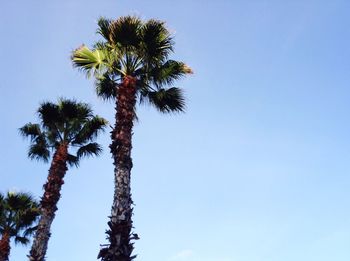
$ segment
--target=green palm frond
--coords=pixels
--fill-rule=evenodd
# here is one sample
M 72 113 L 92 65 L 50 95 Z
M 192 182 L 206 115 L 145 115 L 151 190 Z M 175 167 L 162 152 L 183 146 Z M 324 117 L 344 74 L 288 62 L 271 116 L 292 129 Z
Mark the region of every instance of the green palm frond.
M 41 127 L 37 124 L 27 123 L 29 124 L 24 125 L 23 127 L 19 129 L 21 135 L 25 137 L 30 137 L 31 141 L 35 140 L 36 138 L 42 134 L 40 128 Z
M 7 203 L 10 209 L 17 210 L 26 209 L 27 206 L 31 205 L 33 201 L 33 197 L 31 195 L 24 193 L 8 192 L 7 195 Z
M 146 22 L 143 26 L 141 36 L 142 34 L 142 48 L 140 48 L 141 52 L 147 62 L 154 63 L 159 63 L 165 60 L 173 50 L 173 44 L 174 46 L 173 40 L 169 32 L 165 26 L 165 23 L 161 21 L 151 19 Z
M 106 41 L 110 41 L 110 25 L 112 21 L 109 19 L 103 18 L 105 17 L 100 17 L 98 20 L 98 26 L 97 33 L 101 35 Z
M 70 99 L 65 99 L 61 98 L 58 104 L 60 112 L 64 121 L 63 140 L 70 142 L 75 139 L 87 122 L 90 122 L 95 117 L 89 104 L 80 102 Z M 97 137 L 95 135 L 93 138 Z
M 108 55 L 107 50 L 111 49 L 110 48 L 110 47 L 107 42 L 99 41 L 97 41 L 97 42 L 93 44 L 93 50 L 99 50 L 103 52 L 105 56 L 105 61 L 103 62 L 109 63 L 107 62 L 109 58 Z
M 88 144 L 80 147 L 77 152 L 77 156 L 78 158 L 90 156 L 98 156 L 102 151 L 102 147 L 97 143 L 90 143 Z
M 176 112 L 183 112 L 185 109 L 185 101 L 183 93 L 181 89 L 174 87 L 167 89 L 160 89 L 156 91 L 152 91 L 144 92 L 142 95 L 153 105 L 161 112 L 163 113 Z
M 103 74 L 105 75 L 96 78 L 95 86 L 96 88 L 96 92 L 97 96 L 101 97 L 102 99 L 107 100 L 114 99 L 116 96 L 116 82 L 112 79 L 108 73 Z
M 105 126 L 108 124 L 108 121 L 98 116 L 94 116 L 94 117 L 85 122 L 81 129 L 77 134 L 72 142 L 73 145 L 81 145 L 89 141 L 91 141 L 95 139 L 100 132 L 104 131 Z
M 159 66 L 153 68 L 149 73 L 150 78 L 156 86 L 160 86 L 159 87 L 173 84 L 175 81 L 180 79 L 186 75 L 188 74 L 192 74 L 193 72 L 190 67 L 188 67 L 185 63 L 172 60 L 168 60 L 163 64 Z
M 19 244 L 19 243 L 23 245 L 27 245 L 30 241 L 27 237 L 17 236 L 15 238 L 15 243 L 18 244 Z
M 73 65 L 78 68 L 87 73 L 87 76 L 90 76 L 92 72 L 93 73 L 95 74 L 100 72 L 103 68 L 104 63 L 106 58 L 105 54 L 102 49 L 101 51 L 100 49 L 91 50 L 87 47 L 84 45 L 77 49 L 73 52 L 72 57 Z
M 54 148 L 58 141 L 62 141 L 63 139 L 62 135 L 59 130 L 55 127 L 56 128 L 51 128 L 46 130 L 43 134 L 43 136 L 45 136 L 47 144 L 47 148 Z
M 139 46 L 141 39 L 140 34 L 140 30 L 142 26 L 142 21 L 138 17 L 132 16 L 125 16 L 118 19 L 119 20 L 112 21 L 109 28 L 110 32 L 109 38 L 112 44 L 117 48 L 132 48 L 130 47 L 136 48 Z
M 82 121 L 86 120 L 93 115 L 91 107 L 86 103 L 78 102 L 76 100 L 72 99 L 60 98 L 58 102 L 58 106 L 59 112 L 66 123 L 72 120 L 78 120 Z
M 32 224 L 33 220 L 35 220 L 38 216 L 40 212 L 38 206 L 29 206 L 32 207 L 28 210 L 23 211 L 20 215 L 19 218 L 17 225 L 18 229 L 20 227 L 28 227 Z
M 37 141 L 31 144 L 28 151 L 28 157 L 33 160 L 41 160 L 47 163 L 50 157 L 50 152 L 49 147 L 45 140 L 40 139 L 40 140 Z
M 72 166 L 77 167 L 79 166 L 79 159 L 78 157 L 71 154 L 68 154 L 67 159 L 67 164 L 68 162 L 69 166 L 74 167 Z
M 13 211 L 17 211 L 23 208 L 24 205 L 26 205 L 26 202 L 23 201 L 27 201 L 24 194 L 20 194 L 22 195 L 12 192 L 8 192 L 7 195 L 6 202 L 7 208 Z
M 32 236 L 35 232 L 37 230 L 38 226 L 32 226 L 27 228 L 26 228 L 23 233 L 23 236 L 26 237 Z
M 16 229 L 22 228 L 30 228 L 34 220 L 39 216 L 40 212 L 39 204 L 30 196 L 25 200 L 27 200 L 20 210 L 17 214 Z
M 42 102 L 38 110 L 38 114 L 40 119 L 45 127 L 49 128 L 53 128 L 53 127 L 57 128 L 57 126 L 62 124 L 62 118 L 60 114 L 58 105 L 51 102 Z

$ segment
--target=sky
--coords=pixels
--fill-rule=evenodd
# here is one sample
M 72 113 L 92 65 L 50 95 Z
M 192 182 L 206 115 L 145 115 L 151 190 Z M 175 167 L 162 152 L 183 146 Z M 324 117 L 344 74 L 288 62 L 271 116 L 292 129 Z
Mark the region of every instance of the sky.
M 136 0 L 56 0 L 46 1 L 2 0 L 0 4 L 0 65 L 1 79 L 0 84 L 1 138 L 0 191 L 27 191 L 40 198 L 49 165 L 29 160 L 27 154 L 29 142 L 18 135 L 18 128 L 29 122 L 37 122 L 35 112 L 41 101 L 56 101 L 58 97 L 74 98 L 91 104 L 96 113 L 114 122 L 114 104 L 95 97 L 93 82 L 71 66 L 70 52 L 83 43 L 90 45 L 100 38 L 95 34 L 97 19 L 101 16 L 113 19 L 131 14 L 147 19 L 153 18 L 164 20 L 176 39 L 175 52 L 171 58 L 186 62 L 196 73 L 176 83 L 186 92 L 187 105 L 186 114 L 161 115 L 154 109 L 141 105 L 137 110 L 139 119 L 135 126 L 133 140 L 132 194 L 134 201 L 134 230 L 142 238 L 135 243 L 136 260 L 151 261 L 350 261 L 350 165 L 350 88 L 350 31 L 350 1 L 302 0 L 241 0 L 146 1 Z M 47 256 L 49 261 L 96 260 L 100 244 L 106 243 L 104 232 L 112 201 L 113 189 L 113 168 L 108 146 L 110 142 L 109 130 L 98 138 L 104 149 L 103 156 L 82 161 L 79 169 L 73 168 L 68 171 L 53 226 Z M 10 260 L 25 260 L 29 247 L 13 246 Z

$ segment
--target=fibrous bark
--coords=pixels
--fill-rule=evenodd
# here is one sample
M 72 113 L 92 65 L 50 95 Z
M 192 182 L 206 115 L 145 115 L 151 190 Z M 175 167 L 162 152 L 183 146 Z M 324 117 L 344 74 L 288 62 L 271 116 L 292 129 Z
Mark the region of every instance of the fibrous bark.
M 49 239 L 51 234 L 50 231 L 51 225 L 55 216 L 55 213 L 57 209 L 57 204 L 61 196 L 60 192 L 61 188 L 64 183 L 63 179 L 65 174 L 67 170 L 67 165 L 68 145 L 63 142 L 57 149 L 53 157 L 46 184 L 44 186 L 45 193 L 41 199 L 41 215 L 39 221 L 38 226 L 30 252 L 29 256 L 29 260 L 34 261 L 44 261 L 47 250 L 48 244 Z
M 8 261 L 11 247 L 10 249 L 10 233 L 6 231 L 5 231 L 2 236 L 1 240 L 0 241 L 0 261 Z
M 137 235 L 132 233 L 132 206 L 133 202 L 131 197 L 130 176 L 132 165 L 131 151 L 132 147 L 132 135 L 133 121 L 135 117 L 136 91 L 136 81 L 133 77 L 125 76 L 121 85 L 117 87 L 116 121 L 114 130 L 111 132 L 112 143 L 110 147 L 114 162 L 115 184 L 115 189 L 113 202 L 110 219 L 108 223 L 109 228 L 106 232 L 109 244 L 100 250 L 98 257 L 105 261 L 130 261 L 137 256 L 132 256 L 133 246 L 132 239 L 137 239 Z

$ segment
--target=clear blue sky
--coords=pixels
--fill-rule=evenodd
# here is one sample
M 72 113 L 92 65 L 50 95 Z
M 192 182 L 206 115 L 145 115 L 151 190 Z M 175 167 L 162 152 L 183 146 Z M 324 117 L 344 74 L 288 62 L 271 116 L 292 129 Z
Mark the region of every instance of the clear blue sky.
M 32 191 L 39 199 L 49 165 L 29 161 L 26 157 L 28 142 L 19 137 L 17 129 L 28 122 L 36 120 L 34 113 L 40 101 L 47 100 L 55 101 L 58 96 L 72 97 L 91 103 L 97 113 L 113 121 L 113 104 L 100 101 L 94 94 L 93 83 L 72 67 L 69 58 L 71 50 L 84 43 L 89 45 L 99 38 L 95 35 L 97 17 L 102 16 L 116 18 L 122 15 L 135 14 L 147 19 L 154 18 L 165 20 L 175 36 L 176 46 L 174 58 L 187 62 L 194 70 L 196 74 L 178 83 L 185 88 L 188 101 L 186 115 L 162 116 L 152 108 L 140 107 L 134 137 L 132 188 L 135 205 L 134 226 L 141 239 L 134 244 L 140 261 L 350 261 L 350 255 L 350 137 L 350 30 L 350 1 L 294 0 L 277 1 L 193 0 L 164 1 L 156 0 L 143 1 L 39 0 L 33 1 L 13 0 L 0 2 L 0 42 L 1 138 L 0 191 L 15 190 Z M 113 167 L 108 149 L 109 137 L 108 132 L 99 138 L 106 151 L 101 158 L 83 161 L 80 168 L 69 170 L 56 218 L 53 225 L 48 254 L 48 261 L 95 260 L 100 244 L 104 243 L 107 217 L 110 212 L 113 189 Z M 11 261 L 24 260 L 29 248 L 13 247 Z

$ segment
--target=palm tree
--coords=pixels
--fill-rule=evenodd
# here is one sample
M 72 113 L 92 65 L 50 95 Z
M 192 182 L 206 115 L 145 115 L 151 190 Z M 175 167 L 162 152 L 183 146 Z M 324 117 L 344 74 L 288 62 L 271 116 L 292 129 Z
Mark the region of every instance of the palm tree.
M 60 99 L 57 104 L 46 102 L 42 103 L 38 110 L 38 115 L 40 120 L 39 124 L 28 123 L 19 129 L 22 135 L 30 138 L 31 142 L 28 154 L 29 158 L 48 161 L 52 152 L 54 152 L 51 163 L 46 184 L 44 186 L 44 193 L 41 199 L 40 205 L 41 215 L 29 257 L 30 260 L 39 261 L 45 260 L 50 232 L 50 228 L 56 212 L 64 177 L 67 170 L 67 164 L 71 166 L 78 166 L 80 159 L 85 156 L 99 155 L 102 150 L 99 144 L 93 142 L 99 133 L 104 130 L 107 123 L 105 119 L 94 115 L 89 105 L 84 103 L 79 103 L 73 100 L 65 99 Z
M 29 238 L 36 228 L 35 225 L 39 215 L 39 204 L 27 193 L 20 193 L 8 192 L 6 196 L 0 193 L 0 233 L 1 237 L 0 242 L 0 261 L 5 261 L 9 260 L 10 250 L 10 241 L 13 237 L 16 243 L 20 243 L 24 245 L 29 244 Z
M 93 75 L 96 80 L 96 94 L 104 100 L 114 100 L 116 104 L 115 125 L 111 135 L 112 142 L 110 146 L 115 168 L 114 172 L 115 184 L 113 202 L 110 219 L 108 223 L 109 228 L 106 232 L 109 243 L 101 249 L 98 258 L 107 261 L 130 261 L 137 256 L 132 256 L 133 246 L 132 239 L 138 239 L 137 234 L 132 234 L 132 204 L 130 184 L 130 175 L 132 167 L 132 160 L 131 155 L 133 122 L 136 117 L 136 106 L 137 100 L 148 103 L 156 107 L 162 113 L 183 112 L 185 107 L 184 98 L 182 90 L 176 87 L 170 87 L 174 82 L 192 71 L 185 63 L 168 59 L 173 49 L 174 42 L 172 37 L 162 21 L 154 20 L 143 21 L 137 17 L 127 16 L 114 20 L 110 20 L 103 18 L 99 19 L 97 33 L 102 36 L 102 40 L 96 43 L 91 49 L 84 45 L 75 50 L 72 55 L 73 64 L 89 76 Z

